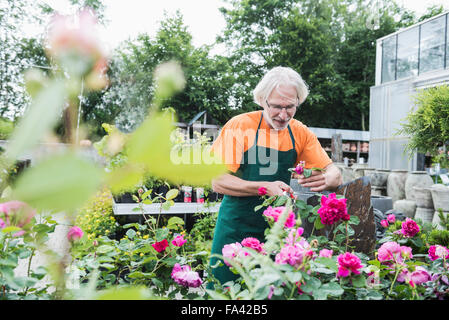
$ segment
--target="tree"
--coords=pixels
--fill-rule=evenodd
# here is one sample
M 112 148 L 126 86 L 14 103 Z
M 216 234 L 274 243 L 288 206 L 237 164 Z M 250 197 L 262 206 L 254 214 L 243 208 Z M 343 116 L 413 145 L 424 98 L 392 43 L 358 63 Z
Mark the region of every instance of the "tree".
M 249 0 L 245 1 L 229 0 L 230 7 L 221 9 L 227 23 L 226 29 L 219 39 L 230 48 L 235 47 L 229 58 L 236 74 L 235 93 L 239 104 L 236 108 L 242 111 L 253 110 L 258 108 L 252 101 L 251 92 L 265 71 L 277 65 L 289 66 L 298 71 L 310 87 L 310 95 L 294 116 L 309 126 L 349 129 L 368 130 L 369 100 L 369 87 L 374 85 L 376 39 L 416 22 L 416 16 L 391 1 L 347 0 L 291 0 L 287 1 L 265 0 Z
M 162 22 L 154 40 L 146 34 L 141 34 L 134 40 L 127 41 L 115 52 L 110 70 L 111 86 L 105 94 L 102 103 L 102 109 L 114 110 L 116 116 L 115 123 L 121 130 L 132 131 L 144 117 L 152 100 L 153 92 L 153 73 L 156 66 L 165 61 L 176 60 L 181 64 L 186 78 L 186 88 L 164 103 L 164 107 L 171 107 L 176 110 L 178 120 L 188 122 L 200 111 L 207 110 L 210 117 L 221 123 L 226 121 L 234 112 L 227 107 L 230 103 L 231 89 L 234 82 L 234 77 L 227 59 L 219 56 L 212 58 L 208 56 L 210 48 L 206 46 L 195 48 L 192 44 L 192 37 L 183 22 L 182 15 L 178 11 L 174 17 L 166 17 Z

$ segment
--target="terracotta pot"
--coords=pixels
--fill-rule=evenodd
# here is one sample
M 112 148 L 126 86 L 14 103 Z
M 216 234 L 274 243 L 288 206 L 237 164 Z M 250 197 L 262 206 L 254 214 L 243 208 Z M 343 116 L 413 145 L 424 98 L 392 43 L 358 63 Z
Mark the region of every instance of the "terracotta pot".
M 434 209 L 432 208 L 417 207 L 415 214 L 414 219 L 419 219 L 423 222 L 432 223 L 432 221 L 434 213 Z
M 420 208 L 428 208 L 433 210 L 434 206 L 433 207 L 433 202 L 431 192 L 429 188 L 425 188 L 414 186 L 413 188 L 415 195 L 416 199 L 415 199 L 417 207 Z
M 447 186 L 440 184 L 435 184 L 430 187 L 430 189 L 431 193 L 435 210 L 441 209 L 441 210 L 445 211 L 449 211 L 449 186 Z
M 392 170 L 387 179 L 387 195 L 391 197 L 393 200 L 393 202 L 398 200 L 405 199 L 405 184 L 407 177 L 408 170 L 397 169 L 393 169 L 395 170 Z
M 414 218 L 416 210 L 416 202 L 412 200 L 403 199 L 397 201 L 393 203 L 393 209 L 396 211 L 403 213 L 406 217 L 413 218 Z
M 429 174 L 425 171 L 413 171 L 408 174 L 405 185 L 405 191 L 406 199 L 416 201 L 416 197 L 415 192 L 412 187 L 429 187 L 433 185 L 433 181 Z
M 357 151 L 357 147 L 355 143 L 351 143 L 350 150 L 354 152 Z

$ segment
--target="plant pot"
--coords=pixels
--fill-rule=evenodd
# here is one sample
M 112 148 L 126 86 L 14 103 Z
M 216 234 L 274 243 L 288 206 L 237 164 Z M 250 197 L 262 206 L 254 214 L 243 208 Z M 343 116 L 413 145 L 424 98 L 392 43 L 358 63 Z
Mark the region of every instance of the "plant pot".
M 429 188 L 425 188 L 419 187 L 414 186 L 413 188 L 415 195 L 416 199 L 415 199 L 417 207 L 420 208 L 425 208 L 432 209 L 434 208 L 433 203 L 431 192 Z
M 406 199 L 416 201 L 416 197 L 415 192 L 412 187 L 423 187 L 423 188 L 432 186 L 433 185 L 433 181 L 429 174 L 425 171 L 413 171 L 408 174 L 405 185 L 405 191 Z
M 403 200 L 398 200 L 393 203 L 393 209 L 396 211 L 403 213 L 406 217 L 410 218 L 414 218 L 416 209 L 416 202 L 412 200 L 402 199 Z
M 392 198 L 387 196 L 373 195 L 371 195 L 371 203 L 373 207 L 374 208 L 379 210 L 383 213 L 393 208 L 393 205 Z
M 406 195 L 405 194 L 405 184 L 407 177 L 408 170 L 406 170 L 394 169 L 395 170 L 392 170 L 387 179 L 387 195 L 391 197 L 393 200 L 393 202 L 398 200 L 405 199 Z
M 114 198 L 115 202 L 120 203 L 135 203 L 135 202 L 132 197 L 132 193 L 126 192 Z
M 371 194 L 374 196 L 385 196 L 386 194 L 386 189 L 387 188 L 383 187 L 372 186 L 371 189 Z
M 439 215 L 439 211 L 434 211 L 433 219 L 432 220 L 432 224 L 436 229 L 441 230 L 445 230 L 445 228 L 439 224 L 441 220 Z M 447 219 L 449 214 L 449 211 L 442 211 L 443 216 Z
M 430 189 L 431 193 L 435 210 L 441 209 L 443 211 L 448 212 L 449 210 L 449 186 L 447 186 L 440 184 L 435 184 L 430 187 Z
M 432 208 L 417 207 L 415 214 L 414 219 L 419 219 L 423 222 L 432 223 L 432 221 L 434 213 L 434 209 Z
M 369 173 L 368 175 L 370 179 L 372 187 L 373 186 L 382 187 L 386 187 L 387 180 L 390 173 L 390 170 L 382 169 L 376 169 L 376 170 Z

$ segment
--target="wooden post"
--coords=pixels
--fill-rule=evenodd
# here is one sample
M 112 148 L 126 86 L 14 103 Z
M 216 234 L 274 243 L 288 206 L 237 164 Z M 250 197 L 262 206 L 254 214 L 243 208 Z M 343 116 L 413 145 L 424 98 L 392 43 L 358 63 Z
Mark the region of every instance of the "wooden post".
M 332 135 L 331 144 L 331 158 L 333 162 L 343 162 L 342 140 L 342 138 L 341 134 L 334 134 Z

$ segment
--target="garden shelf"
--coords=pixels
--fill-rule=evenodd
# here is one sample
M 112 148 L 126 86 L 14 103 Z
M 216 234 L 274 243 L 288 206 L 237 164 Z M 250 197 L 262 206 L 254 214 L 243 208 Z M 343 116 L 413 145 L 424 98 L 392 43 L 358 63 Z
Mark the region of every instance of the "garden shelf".
M 201 203 L 175 203 L 171 206 L 169 210 L 162 210 L 160 202 L 155 204 L 143 204 L 145 214 L 192 214 L 198 212 L 202 212 L 206 211 L 211 212 L 218 212 L 220 205 L 220 203 L 206 205 Z M 142 215 L 141 211 L 133 211 L 134 208 L 138 208 L 140 206 L 136 203 L 119 203 L 113 202 L 113 211 L 115 215 Z

